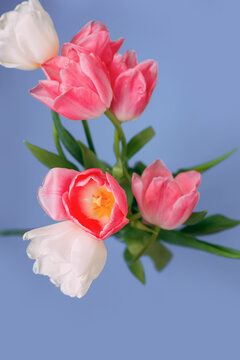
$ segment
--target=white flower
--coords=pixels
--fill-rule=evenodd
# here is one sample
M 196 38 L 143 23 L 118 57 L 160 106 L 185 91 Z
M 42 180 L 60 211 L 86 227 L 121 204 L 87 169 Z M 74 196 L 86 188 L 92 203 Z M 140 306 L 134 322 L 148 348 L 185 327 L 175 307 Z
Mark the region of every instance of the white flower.
M 28 256 L 32 259 L 36 259 L 33 268 L 34 273 L 38 274 L 47 275 L 56 286 L 60 286 L 61 291 L 68 296 L 80 298 L 85 295 L 93 280 L 97 278 L 105 265 L 107 254 L 106 248 L 103 241 L 94 239 L 87 233 L 81 229 L 78 225 L 71 221 L 64 221 L 48 226 L 32 230 L 26 233 L 23 238 L 25 240 L 32 240 L 27 249 Z
M 30 1 L 25 1 L 16 7 L 14 11 L 7 12 L 0 17 L 0 65 L 11 68 L 15 68 L 25 70 L 32 70 L 37 68 L 44 62 L 58 54 L 59 46 L 58 38 L 51 19 L 48 13 L 43 8 L 38 0 L 28 0 Z

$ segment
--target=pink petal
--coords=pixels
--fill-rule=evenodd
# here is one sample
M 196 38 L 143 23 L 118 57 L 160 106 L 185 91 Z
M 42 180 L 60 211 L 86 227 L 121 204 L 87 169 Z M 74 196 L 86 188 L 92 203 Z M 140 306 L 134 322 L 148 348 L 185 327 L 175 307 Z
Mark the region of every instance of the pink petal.
M 128 50 L 124 52 L 123 60 L 125 63 L 127 67 L 128 68 L 132 68 L 136 66 L 137 66 L 137 58 L 136 51 L 132 50 Z
M 144 192 L 143 191 L 142 208 L 144 209 L 143 213 L 140 211 L 144 219 L 149 223 L 154 225 L 158 225 L 160 221 L 159 216 L 159 209 L 160 203 L 163 199 L 164 193 L 164 189 L 165 189 L 168 182 L 168 178 L 153 178 L 151 182 Z
M 143 203 L 143 199 L 144 191 L 142 179 L 135 173 L 133 173 L 132 178 L 132 190 L 137 202 L 140 212 L 145 219 L 147 217 Z
M 114 94 L 113 100 L 111 105 L 111 109 L 117 117 L 119 121 L 128 121 L 136 119 L 140 115 L 144 109 L 146 105 L 147 96 L 145 79 L 140 71 L 133 69 L 129 69 L 123 73 L 118 76 L 115 82 L 113 90 Z
M 38 199 L 40 204 L 49 216 L 55 220 L 59 221 L 68 219 L 69 218 L 66 212 L 63 204 L 62 199 L 63 194 L 69 190 L 69 187 L 73 178 L 79 174 L 79 172 L 74 170 L 69 169 L 57 168 L 52 168 L 48 173 L 44 180 L 43 185 L 39 188 L 38 193 Z
M 114 54 L 118 52 L 122 45 L 124 41 L 124 38 L 123 37 L 115 41 L 112 41 L 111 44 L 112 54 Z
M 62 56 L 58 56 L 56 57 L 55 57 L 42 64 L 41 67 L 48 80 L 55 80 L 60 81 L 60 71 L 66 67 L 69 63 L 69 59 L 66 57 Z
M 90 78 L 98 92 L 100 98 L 102 102 L 107 108 L 110 106 L 112 99 L 113 94 L 108 75 L 104 69 L 100 61 L 97 57 L 92 54 L 90 56 L 85 54 L 81 54 L 83 55 L 80 58 L 80 62 L 82 70 L 86 75 Z
M 111 235 L 117 232 L 126 225 L 129 221 L 123 214 L 121 210 L 117 204 L 115 202 L 114 208 L 113 206 L 111 217 L 109 222 L 107 225 L 106 224 L 102 230 L 99 235 L 99 239 L 103 240 L 110 236 Z
M 113 60 L 111 64 L 110 71 L 110 75 L 112 84 L 114 84 L 115 79 L 123 72 L 127 70 L 127 66 L 123 60 L 121 54 L 115 54 L 113 58 Z
M 80 64 L 72 61 L 69 64 L 65 69 L 61 70 L 60 77 L 61 75 L 61 81 L 62 81 L 60 89 L 61 89 L 61 92 L 65 92 L 73 87 L 76 88 L 84 87 L 90 90 L 91 90 L 97 94 L 97 91 L 93 83 L 89 78 L 89 77 L 85 75 L 81 68 Z
M 98 185 L 99 186 L 104 186 L 106 182 L 106 178 L 104 174 L 101 169 L 97 168 L 90 168 L 92 169 L 88 169 L 81 172 L 75 180 L 71 185 L 70 188 L 70 193 L 75 186 L 80 187 L 82 187 L 86 185 L 91 179 L 95 181 Z
M 144 204 L 148 218 L 147 217 L 147 221 L 152 223 L 161 227 L 165 221 L 165 219 L 168 219 L 172 212 L 173 207 L 176 202 L 182 195 L 180 190 L 178 186 L 174 181 L 169 178 L 154 178 L 151 183 L 148 187 L 145 193 L 144 198 Z
M 55 101 L 54 106 L 54 110 L 60 114 L 72 120 L 81 120 L 86 119 L 96 118 L 103 114 L 106 110 L 106 106 L 101 102 L 99 96 L 94 92 L 88 89 L 82 88 L 72 88 L 58 97 Z
M 79 206 L 79 202 L 77 196 L 74 195 L 80 195 L 74 191 L 73 190 L 71 198 L 70 198 L 68 193 L 66 192 L 63 196 L 63 201 L 64 207 L 69 218 L 70 219 L 72 220 L 84 230 L 95 238 L 100 240 L 100 232 L 102 231 L 102 227 L 99 221 L 95 219 L 90 218 L 85 214 L 84 209 Z
M 70 43 L 65 43 L 62 48 L 61 51 L 62 58 L 63 57 L 67 57 L 68 59 L 77 63 L 79 62 L 80 56 L 82 53 L 89 54 L 91 53 L 88 50 L 81 47 L 77 45 Z
M 108 31 L 106 27 L 103 23 L 94 21 L 90 21 L 90 22 L 86 24 L 72 40 L 71 43 L 78 45 L 84 38 L 88 37 L 91 33 L 101 31 Z
M 59 91 L 59 84 L 57 81 L 45 80 L 41 81 L 40 80 L 40 84 L 34 88 L 30 90 L 30 94 L 35 98 L 54 110 L 54 103 L 55 99 L 58 95 Z
M 115 200 L 119 207 L 119 208 L 124 216 L 126 216 L 128 212 L 128 207 L 126 194 L 122 187 L 119 184 L 114 177 L 113 177 L 108 173 L 106 171 L 106 177 L 109 184 L 109 190 L 113 193 Z
M 149 100 L 155 87 L 157 82 L 158 65 L 156 61 L 152 60 L 147 60 L 138 64 L 136 67 L 139 71 L 141 71 L 145 79 L 147 87 L 148 94 Z
M 200 196 L 198 192 L 192 192 L 191 194 L 185 195 L 178 199 L 178 200 L 175 204 L 172 210 L 172 212 L 168 219 L 162 224 L 162 228 L 165 229 L 169 230 L 174 229 L 181 225 L 189 218 L 193 211 L 198 201 Z
M 176 184 L 177 183 L 181 190 L 183 194 L 187 194 L 196 190 L 199 185 L 201 181 L 201 175 L 199 172 L 195 171 L 186 171 L 188 172 L 183 172 L 177 175 L 175 179 Z
M 171 173 L 167 168 L 162 160 L 158 159 L 157 159 L 150 165 L 145 169 L 142 175 L 143 186 L 145 190 L 146 189 L 152 180 L 153 178 L 158 177 L 174 179 Z

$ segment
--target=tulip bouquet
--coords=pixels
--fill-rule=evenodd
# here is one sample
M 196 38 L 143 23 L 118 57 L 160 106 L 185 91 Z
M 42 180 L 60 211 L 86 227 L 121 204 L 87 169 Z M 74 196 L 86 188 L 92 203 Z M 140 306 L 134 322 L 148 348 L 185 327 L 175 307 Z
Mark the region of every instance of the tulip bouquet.
M 38 160 L 50 169 L 38 191 L 38 200 L 43 209 L 56 223 L 48 226 L 28 231 L 2 231 L 2 235 L 24 233 L 23 240 L 30 240 L 27 250 L 28 257 L 35 260 L 33 268 L 35 273 L 46 275 L 64 294 L 74 297 L 82 297 L 87 291 L 93 280 L 98 277 L 106 261 L 107 253 L 104 240 L 113 235 L 123 244 L 125 262 L 134 276 L 145 284 L 145 275 L 141 259 L 145 255 L 151 258 L 157 271 L 161 271 L 171 259 L 171 252 L 165 247 L 165 243 L 188 247 L 231 258 L 240 258 L 240 251 L 207 242 L 197 238 L 222 231 L 237 226 L 240 222 L 218 214 L 207 216 L 207 211 L 193 212 L 199 200 L 198 187 L 201 181 L 201 174 L 228 157 L 233 151 L 215 160 L 172 174 L 161 159 L 156 159 L 150 166 L 139 161 L 133 166 L 129 166 L 129 160 L 156 135 L 151 126 L 137 134 L 127 143 L 122 124 L 137 119 L 147 106 L 157 81 L 157 61 L 149 60 L 138 63 L 135 51 L 127 50 L 122 57 L 118 52 L 123 42 L 122 38 L 116 41 L 111 41 L 108 30 L 103 23 L 91 21 L 68 43 L 63 45 L 59 56 L 59 41 L 51 19 L 42 7 L 38 0 L 30 0 L 21 4 L 13 11 L 3 14 L 0 20 L 0 65 L 25 70 L 31 70 L 41 67 L 46 78 L 30 91 L 31 95 L 51 109 L 53 122 L 53 132 L 57 153 L 53 153 L 26 142 L 26 146 Z M 114 144 L 115 164 L 111 165 L 98 158 L 87 121 L 105 114 L 115 129 Z M 87 141 L 87 145 L 77 139 L 63 126 L 59 115 L 82 123 Z M 75 159 L 74 163 L 67 158 L 66 151 Z

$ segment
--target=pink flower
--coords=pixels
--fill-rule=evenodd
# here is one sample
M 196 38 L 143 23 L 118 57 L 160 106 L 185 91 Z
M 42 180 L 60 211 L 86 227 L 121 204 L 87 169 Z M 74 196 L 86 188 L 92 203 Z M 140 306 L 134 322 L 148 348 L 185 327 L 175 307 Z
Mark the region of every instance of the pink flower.
M 136 51 L 129 50 L 125 52 L 123 57 L 119 54 L 115 54 L 113 61 L 110 68 L 110 73 L 113 91 L 113 99 L 110 110 L 114 113 L 118 120 L 122 122 L 133 120 L 139 117 L 149 102 L 157 81 L 157 76 L 158 66 L 156 61 L 152 60 L 147 60 L 138 64 L 137 61 Z
M 178 174 L 175 179 L 161 160 L 156 160 L 148 167 L 144 171 L 141 177 L 134 173 L 132 179 L 132 189 L 142 215 L 145 221 L 151 225 L 155 225 L 168 230 L 176 228 L 185 222 L 192 213 L 199 199 L 200 194 L 196 191 L 201 181 L 201 176 L 199 172 L 195 171 L 189 171 Z
M 100 169 L 91 169 L 81 172 L 73 170 L 59 168 L 55 168 L 50 170 L 38 192 L 38 198 L 41 205 L 48 215 L 55 220 L 59 221 L 64 220 L 72 220 L 84 230 L 95 238 L 103 240 L 117 232 L 128 223 L 127 215 L 128 209 L 126 196 L 125 192 L 114 178 L 108 173 L 104 174 Z
M 114 55 L 120 48 L 124 40 L 123 37 L 116 41 L 111 41 L 110 39 L 109 32 L 104 24 L 100 22 L 92 21 L 85 25 L 81 31 L 72 39 L 71 43 L 64 44 L 62 51 L 62 55 L 65 55 L 69 53 L 69 51 L 74 50 L 77 52 L 86 51 L 89 53 L 93 53 L 99 57 L 106 65 L 106 66 L 110 66 Z
M 55 57 L 41 65 L 42 69 L 47 77 L 47 80 L 40 81 L 38 86 L 31 90 L 30 92 L 34 97 L 42 102 L 53 110 L 72 120 L 79 120 L 96 118 L 103 114 L 110 105 L 112 98 L 112 91 L 108 74 L 104 65 L 99 58 L 92 53 L 90 54 L 81 52 L 77 53 L 70 57 L 65 56 Z

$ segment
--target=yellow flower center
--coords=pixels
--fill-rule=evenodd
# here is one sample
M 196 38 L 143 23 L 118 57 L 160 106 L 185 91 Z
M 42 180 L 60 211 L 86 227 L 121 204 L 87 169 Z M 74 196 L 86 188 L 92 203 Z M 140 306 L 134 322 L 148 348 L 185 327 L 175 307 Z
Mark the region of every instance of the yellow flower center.
M 92 195 L 92 200 L 93 210 L 97 217 L 101 218 L 105 216 L 106 216 L 110 217 L 111 215 L 112 209 L 115 202 L 115 199 L 112 193 L 112 192 L 107 191 L 105 187 L 100 187 L 96 193 Z

